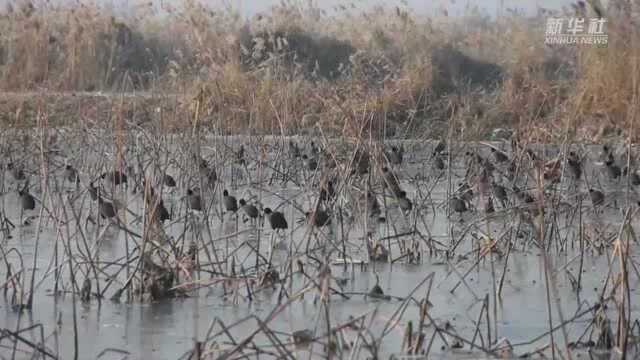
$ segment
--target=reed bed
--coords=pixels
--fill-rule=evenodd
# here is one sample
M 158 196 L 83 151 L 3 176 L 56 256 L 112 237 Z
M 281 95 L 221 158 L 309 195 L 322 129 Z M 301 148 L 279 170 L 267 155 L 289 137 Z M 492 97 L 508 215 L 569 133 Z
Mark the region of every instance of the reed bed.
M 138 303 L 172 301 L 215 293 L 221 301 L 241 306 L 269 293 L 275 303 L 267 316 L 250 315 L 230 325 L 215 316 L 205 336 L 196 338 L 182 358 L 294 357 L 301 348 L 321 357 L 381 357 L 385 342 L 404 328 L 402 345 L 392 353 L 427 357 L 436 352 L 464 349 L 474 355 L 491 357 L 528 356 L 570 357 L 581 352 L 629 355 L 637 345 L 637 320 L 632 315 L 632 288 L 639 276 L 633 253 L 638 202 L 631 172 L 612 180 L 598 159 L 610 156 L 567 143 L 558 147 L 530 144 L 523 137 L 514 137 L 511 143 L 478 144 L 465 142 L 451 129 L 441 143 L 404 140 L 384 143 L 362 127 L 359 138 L 293 137 L 219 136 L 201 123 L 198 104 L 194 106 L 191 131 L 169 132 L 164 128 L 172 119 L 148 129 L 122 117 L 109 124 L 57 128 L 48 126 L 46 113 L 41 113 L 36 129 L 8 129 L 3 132 L 4 153 L 2 257 L 5 269 L 2 286 L 5 301 L 16 314 L 29 314 L 45 283 L 60 300 L 91 307 L 112 302 Z M 539 253 L 547 291 L 549 330 L 524 342 L 514 342 L 498 330 L 499 305 L 510 300 L 501 294 L 509 281 L 509 259 L 531 252 Z M 46 341 L 57 332 L 40 323 L 1 331 L 0 345 L 17 358 L 22 354 L 59 358 Z M 378 284 L 379 264 L 419 266 L 441 262 L 450 267 L 445 276 L 436 280 L 434 271 L 427 271 L 413 289 L 401 296 L 386 293 Z M 461 293 L 475 300 L 473 332 L 459 333 L 450 322 L 433 318 L 430 297 L 435 292 Z M 240 214 L 226 213 L 221 189 L 239 193 L 260 210 L 269 205 L 284 215 L 290 226 L 283 232 L 270 231 L 266 214 L 247 227 Z M 306 298 L 312 297 L 318 316 L 305 328 L 286 334 L 269 326 L 286 308 Z M 333 323 L 331 314 L 341 303 L 364 297 L 367 301 L 398 303 L 393 314 L 369 310 L 344 322 Z M 377 283 L 367 292 L 344 290 L 338 271 L 372 273 Z M 605 147 L 618 164 L 634 169 L 638 151 L 630 144 Z M 565 314 L 558 299 L 558 282 L 571 286 L 578 302 L 576 313 Z M 604 283 L 597 298 L 582 299 L 584 277 L 601 277 Z M 585 260 L 606 256 L 609 270 L 602 274 L 582 274 Z M 16 189 L 27 189 L 36 199 L 36 211 L 16 209 Z M 476 270 L 492 278 L 493 290 L 482 295 L 468 277 Z M 402 189 L 411 189 L 412 208 L 401 210 L 393 179 L 384 174 L 394 174 Z M 204 202 L 201 211 L 189 210 L 181 191 L 192 187 Z M 316 227 L 304 211 L 327 211 L 332 222 L 328 227 Z M 99 174 L 115 170 L 128 174 L 127 185 L 106 182 Z M 124 254 L 112 259 L 103 254 L 102 246 L 115 241 Z M 405 149 L 403 165 L 392 164 L 391 145 Z M 166 223 L 158 219 L 159 193 L 172 217 Z M 444 216 L 448 234 L 433 234 L 435 216 Z M 81 341 L 74 309 L 75 357 L 83 357 Z M 101 201 L 113 204 L 118 214 L 113 218 L 102 218 Z M 29 256 L 14 243 L 14 239 L 36 241 Z M 242 337 L 233 334 L 236 328 L 253 322 L 255 331 Z M 373 334 L 367 324 L 382 321 L 386 324 L 381 334 Z M 165 186 L 163 174 L 174 174 L 177 191 Z M 602 189 L 608 197 L 600 203 L 587 189 Z M 466 199 L 467 211 L 458 212 L 451 199 Z M 496 196 L 495 182 L 507 188 L 507 199 Z M 66 164 L 77 170 L 78 182 L 69 181 Z M 331 180 L 334 196 L 319 195 Z M 581 175 L 573 169 L 576 153 L 580 153 Z M 585 331 L 577 337 L 566 329 L 575 325 Z M 493 160 L 494 151 L 503 151 L 508 160 Z M 42 243 L 41 234 L 53 234 L 54 243 Z M 126 349 L 108 348 L 104 351 L 130 355 Z M 99 200 L 92 200 L 90 188 L 97 187 Z M 432 195 L 436 188 L 445 189 L 444 197 Z M 553 264 L 561 257 L 570 258 L 563 266 Z M 49 258 L 42 259 L 38 249 L 48 249 Z M 26 174 L 21 180 L 14 170 L 19 166 Z M 308 157 L 316 158 L 317 168 L 309 167 Z M 371 193 L 378 205 L 372 207 L 366 195 Z
M 44 96 L 67 94 L 58 100 L 49 97 L 48 105 L 58 102 L 67 122 L 74 123 L 99 114 L 78 114 L 105 101 L 80 96 L 85 92 L 128 93 L 141 92 L 179 96 L 170 106 L 181 110 L 175 127 L 190 127 L 186 114 L 196 97 L 201 99 L 202 122 L 232 131 L 249 128 L 262 133 L 279 132 L 282 125 L 292 134 L 319 124 L 331 134 L 353 136 L 363 120 L 359 114 L 370 114 L 376 131 L 402 138 L 412 134 L 443 135 L 453 113 L 466 140 L 487 139 L 498 129 L 527 128 L 537 141 L 560 143 L 565 132 L 578 141 L 601 141 L 627 130 L 638 109 L 630 107 L 638 88 L 631 75 L 637 67 L 637 35 L 633 24 L 637 21 L 633 1 L 608 1 L 606 8 L 596 1 L 578 2 L 563 10 L 540 9 L 534 17 L 505 9 L 496 17 L 470 6 L 461 17 L 450 17 L 444 12 L 419 17 L 409 8 L 363 8 L 347 2 L 333 9 L 321 9 L 295 2 L 284 2 L 267 12 L 245 20 L 232 8 L 211 8 L 192 0 L 159 7 L 150 3 L 137 5 L 124 15 L 86 1 L 72 7 L 11 1 L 0 17 L 0 89 L 11 92 L 35 92 Z M 549 17 L 607 17 L 608 47 L 545 46 L 545 22 Z M 4 123 L 34 124 L 37 97 L 3 95 L 0 111 Z M 127 108 L 128 112 L 155 112 L 155 106 L 141 99 Z

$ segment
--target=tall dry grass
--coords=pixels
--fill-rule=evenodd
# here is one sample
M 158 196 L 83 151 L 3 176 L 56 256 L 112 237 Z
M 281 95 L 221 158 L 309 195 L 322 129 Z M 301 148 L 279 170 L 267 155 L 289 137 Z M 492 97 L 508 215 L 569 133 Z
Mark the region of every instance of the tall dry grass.
M 230 9 L 210 8 L 194 0 L 188 0 L 158 9 L 150 5 L 135 7 L 123 17 L 90 2 L 70 7 L 14 2 L 0 16 L 0 89 L 7 91 L 41 90 L 52 91 L 123 91 L 142 90 L 189 94 L 198 100 L 203 122 L 238 130 L 293 132 L 314 125 L 349 136 L 368 134 L 438 136 L 453 121 L 461 125 L 457 130 L 462 138 L 488 137 L 494 128 L 525 128 L 533 140 L 556 140 L 565 130 L 580 139 L 600 139 L 629 128 L 637 110 L 630 106 L 637 95 L 637 84 L 630 73 L 638 69 L 636 18 L 633 1 L 615 0 L 605 10 L 597 5 L 579 3 L 561 12 L 542 9 L 533 17 L 509 11 L 496 19 L 472 7 L 461 17 L 449 17 L 444 14 L 418 18 L 408 7 L 363 9 L 348 3 L 332 12 L 289 1 L 247 21 Z M 597 13 L 607 14 L 609 43 L 606 48 L 561 46 L 551 47 L 544 45 L 544 21 L 551 16 L 593 16 Z

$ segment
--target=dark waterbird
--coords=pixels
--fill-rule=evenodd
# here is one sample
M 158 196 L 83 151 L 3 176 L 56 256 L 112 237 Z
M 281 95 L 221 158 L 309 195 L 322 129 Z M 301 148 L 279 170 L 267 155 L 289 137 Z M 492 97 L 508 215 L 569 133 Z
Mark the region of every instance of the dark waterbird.
M 172 176 L 168 174 L 164 174 L 163 177 L 163 181 L 164 185 L 170 188 L 176 187 L 177 184 L 175 180 Z
M 474 195 L 472 187 L 470 186 L 468 182 L 465 181 L 458 184 L 458 188 L 456 191 L 459 197 L 465 201 L 470 202 L 473 198 Z
M 494 205 L 493 203 L 493 199 L 490 195 L 489 197 L 487 197 L 484 205 L 484 209 L 486 213 L 494 213 L 495 211 Z
M 509 157 L 503 152 L 499 150 L 492 147 L 491 150 L 492 153 L 496 162 L 501 163 L 507 162 L 509 159 Z
M 474 160 L 481 168 L 484 171 L 491 173 L 495 170 L 495 166 L 494 165 L 490 160 L 483 157 L 477 153 L 473 152 L 475 153 L 471 153 Z
M 369 172 L 370 163 L 369 154 L 365 151 L 361 149 L 357 149 L 355 153 L 353 160 L 353 167 L 352 174 L 363 175 Z
M 445 168 L 445 163 L 442 157 L 442 155 L 438 154 L 436 154 L 434 158 L 434 162 L 433 165 L 436 170 L 444 170 Z
M 36 209 L 35 208 L 35 198 L 29 193 L 28 188 L 26 183 L 23 188 L 18 190 L 19 197 L 20 197 L 21 206 L 23 211 L 32 210 Z
M 561 158 L 557 158 L 547 162 L 543 164 L 543 178 L 553 183 L 557 183 L 560 179 L 562 174 L 561 173 Z
M 240 165 L 244 165 L 245 164 L 245 160 L 244 156 L 245 154 L 245 150 L 243 145 L 241 145 L 237 152 L 235 154 L 235 159 L 236 163 Z
M 571 151 L 568 155 L 567 160 L 568 166 L 569 164 L 569 168 L 575 179 L 579 180 L 581 178 L 582 172 L 582 162 L 580 158 L 575 152 Z
M 399 184 L 398 178 L 391 170 L 386 167 L 382 167 L 383 178 L 383 182 L 384 180 L 383 186 L 391 191 L 394 196 L 399 196 L 402 190 Z
M 391 151 L 386 154 L 388 160 L 391 165 L 401 165 L 403 161 L 404 152 L 404 148 L 402 147 L 398 148 L 397 146 L 391 146 Z
M 606 161 L 610 161 L 614 160 L 613 150 L 611 149 L 609 145 L 606 144 L 602 146 L 602 150 L 600 154 L 601 158 L 606 162 Z
M 526 153 L 532 161 L 537 161 L 539 160 L 538 157 L 532 149 L 529 148 L 525 149 L 525 151 Z
M 25 180 L 26 178 L 24 171 L 21 166 L 17 166 L 12 162 L 11 162 L 6 165 L 7 170 L 9 170 L 11 175 L 14 179 L 14 180 L 19 181 Z
M 227 212 L 231 212 L 235 213 L 238 209 L 238 205 L 237 201 L 235 197 L 230 195 L 227 189 L 223 189 L 223 204 Z
M 411 211 L 413 206 L 412 201 L 407 198 L 407 194 L 405 191 L 401 191 L 398 197 L 397 198 L 399 208 L 403 211 Z
M 187 197 L 187 204 L 189 208 L 189 209 L 197 211 L 202 211 L 202 207 L 201 198 L 197 193 L 196 195 L 192 189 L 188 189 L 187 192 L 186 199 Z
M 117 170 L 113 171 L 111 171 L 103 173 L 99 176 L 103 179 L 116 186 L 127 183 L 127 175 L 121 171 Z
M 312 212 L 305 212 L 305 219 L 302 219 L 303 222 L 306 218 L 306 221 L 316 227 L 322 227 L 331 224 L 331 217 L 327 211 L 323 210 L 317 210 Z
M 637 172 L 638 171 L 634 170 L 629 171 L 628 167 L 624 166 L 626 167 L 623 170 L 623 174 L 624 176 L 628 176 L 629 178 L 630 183 L 635 186 L 639 186 L 640 184 L 640 174 L 639 176 Z
M 318 167 L 318 163 L 316 158 L 314 157 L 310 157 L 303 153 L 302 157 L 303 165 L 306 170 L 311 171 L 315 171 Z
M 375 299 L 379 299 L 383 300 L 391 298 L 387 296 L 384 293 L 383 289 L 380 287 L 379 282 L 379 278 L 377 274 L 378 273 L 374 273 L 376 280 L 375 284 L 369 291 L 367 295 L 372 298 Z
M 306 329 L 302 330 L 294 331 L 292 334 L 293 343 L 297 346 L 300 347 L 304 347 L 312 343 L 313 339 L 313 331 L 308 329 Z
M 289 151 L 292 157 L 295 158 L 299 158 L 301 157 L 301 153 L 300 149 L 297 144 L 296 145 L 293 141 L 289 141 Z
M 519 167 L 516 162 L 512 160 L 509 163 L 506 170 L 506 178 L 512 181 L 514 180 L 518 172 Z
M 374 241 L 372 232 L 367 232 L 367 239 L 366 243 L 369 260 L 377 262 L 387 262 L 389 259 L 389 250 L 383 245 L 381 241 Z
M 251 204 L 247 204 L 245 200 L 241 198 L 239 201 L 240 208 L 249 219 L 254 220 L 259 216 L 259 211 L 258 211 L 257 207 Z
M 636 171 L 632 171 L 630 175 L 630 183 L 635 186 L 639 186 L 640 184 L 640 176 Z
M 314 141 L 311 141 L 310 144 L 310 152 L 312 156 L 312 157 L 318 154 L 320 151 L 319 147 L 316 145 Z
M 602 205 L 604 203 L 605 197 L 604 193 L 598 190 L 592 188 L 590 189 L 589 190 L 589 194 L 592 202 L 594 206 Z
M 278 211 L 273 211 L 268 207 L 264 209 L 264 213 L 272 229 L 276 231 L 288 229 L 288 224 L 285 218 L 283 213 Z
M 446 146 L 445 142 L 441 140 L 434 148 L 433 153 L 435 155 L 442 153 L 446 148 Z
M 100 196 L 98 199 L 100 216 L 104 219 L 110 218 L 114 218 L 116 215 L 115 207 L 114 207 L 113 203 L 103 200 Z
M 277 270 L 270 266 L 269 269 L 264 272 L 260 278 L 259 284 L 264 287 L 267 286 L 273 286 L 281 281 L 279 272 Z
M 144 180 L 143 179 L 143 184 L 145 191 L 145 197 L 146 205 L 151 209 L 151 213 L 154 217 L 154 218 L 163 222 L 171 219 L 171 216 L 168 210 L 167 210 L 161 197 L 157 195 L 153 187 Z
M 199 166 L 200 175 L 204 183 L 209 186 L 214 186 L 218 179 L 217 174 L 215 168 L 209 168 L 208 164 L 207 164 L 206 160 L 202 159 L 201 160 Z
M 466 201 L 459 197 L 453 197 L 450 201 L 450 205 L 453 210 L 457 213 L 463 213 L 467 211 L 468 211 L 468 207 Z
M 505 207 L 508 202 L 508 196 L 505 188 L 501 185 L 494 182 L 492 182 L 492 190 L 493 194 L 503 207 Z
M 161 198 L 157 198 L 156 202 L 149 204 L 152 208 L 152 213 L 155 217 L 156 219 L 161 221 L 162 222 L 166 221 L 171 219 L 171 215 L 170 213 L 166 208 L 162 199 Z
M 611 179 L 616 180 L 621 176 L 622 172 L 620 168 L 613 160 L 614 159 L 610 159 L 605 163 L 607 170 L 607 172 L 611 178 Z
M 516 186 L 514 184 L 513 189 L 514 193 L 517 195 L 520 200 L 526 204 L 529 204 L 535 202 L 535 200 L 527 191 L 521 190 Z
M 367 210 L 370 217 L 377 217 L 381 215 L 381 210 L 380 205 L 377 199 L 377 198 L 373 192 L 370 191 L 365 194 L 367 205 Z
M 332 201 L 335 197 L 334 181 L 330 179 L 330 180 L 325 181 L 321 186 L 320 193 L 319 197 L 321 202 L 328 202 Z
M 68 181 L 72 183 L 79 183 L 79 178 L 77 170 L 72 166 L 72 165 L 69 164 L 65 165 L 64 175 L 64 178 Z
M 478 164 L 476 165 L 482 166 L 484 162 L 484 158 L 474 151 L 468 151 L 464 153 L 466 154 L 465 155 L 468 159 L 468 165 L 471 166 Z
M 94 201 L 98 200 L 99 194 L 98 195 L 99 190 L 94 184 L 92 181 L 89 185 L 88 190 L 89 193 L 92 200 Z

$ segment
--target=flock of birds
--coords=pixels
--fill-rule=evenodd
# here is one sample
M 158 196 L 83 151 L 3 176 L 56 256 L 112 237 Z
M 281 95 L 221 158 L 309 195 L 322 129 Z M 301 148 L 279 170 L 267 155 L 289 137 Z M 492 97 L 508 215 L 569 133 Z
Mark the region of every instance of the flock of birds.
M 97 206 L 97 215 L 109 223 L 123 227 L 119 214 L 125 206 L 117 201 L 116 190 L 142 192 L 146 218 L 162 226 L 166 220 L 175 221 L 173 204 L 170 210 L 165 204 L 162 194 L 175 193 L 180 184 L 184 184 L 179 199 L 187 210 L 186 216 L 197 213 L 206 218 L 215 207 L 235 217 L 236 223 L 241 217 L 243 224 L 250 220 L 252 226 L 270 225 L 272 236 L 283 234 L 290 227 L 285 212 L 278 210 L 283 204 L 293 204 L 287 199 L 274 208 L 264 206 L 253 196 L 238 199 L 225 187 L 220 195 L 216 190 L 226 179 L 216 172 L 242 167 L 250 177 L 250 168 L 257 169 L 259 162 L 267 163 L 273 174 L 283 174 L 283 185 L 289 181 L 308 190 L 302 192 L 312 199 L 310 209 L 305 211 L 293 205 L 302 215 L 298 222 L 318 229 L 332 224 L 332 220 L 359 217 L 375 227 L 388 221 L 390 207 L 396 207 L 405 218 L 423 216 L 423 211 L 447 208 L 446 217 L 458 216 L 461 223 L 465 221 L 465 213 L 491 215 L 499 210 L 505 214 L 519 216 L 535 228 L 535 218 L 545 215 L 550 206 L 556 207 L 562 203 L 574 206 L 578 198 L 590 199 L 595 211 L 610 206 L 616 186 L 627 186 L 626 195 L 640 185 L 640 175 L 636 169 L 636 156 L 627 152 L 618 152 L 611 146 L 604 144 L 594 158 L 589 151 L 548 149 L 538 152 L 514 139 L 509 152 L 490 144 L 481 144 L 475 147 L 439 142 L 427 151 L 415 151 L 406 157 L 403 145 L 378 149 L 371 147 L 342 152 L 319 146 L 312 141 L 305 148 L 292 140 L 272 152 L 279 155 L 270 159 L 249 156 L 242 144 L 237 150 L 231 150 L 233 164 L 216 164 L 193 154 L 193 165 L 184 174 L 173 170 L 179 181 L 166 171 L 156 172 L 155 176 L 149 176 L 146 171 L 135 171 L 133 166 L 122 166 L 122 170 L 107 170 L 83 182 L 86 172 L 67 163 L 56 174 L 76 188 L 70 191 L 80 197 L 82 187 Z M 30 193 L 30 173 L 23 163 L 8 162 L 3 168 L 18 185 L 19 204 L 23 213 L 35 210 L 41 202 Z M 367 229 L 366 243 L 369 261 L 383 261 L 390 258 L 390 250 Z M 420 186 L 429 186 L 449 180 L 450 187 L 443 202 L 436 206 L 424 196 L 425 192 Z M 275 283 L 280 275 L 270 266 L 261 283 Z M 376 276 L 376 285 L 366 294 L 375 298 L 386 298 Z M 409 250 L 409 259 L 420 259 L 418 248 Z M 418 175 L 410 175 L 411 169 L 418 170 Z M 4 224 L 14 225 L 4 216 Z M 554 199 L 557 194 L 561 202 L 545 200 Z M 87 219 L 99 224 L 90 214 Z M 558 192 L 557 184 L 562 184 L 563 190 Z M 554 152 L 549 160 L 547 155 L 542 153 Z M 190 259 L 195 259 L 190 245 Z M 265 179 L 258 186 L 265 188 Z M 413 188 L 416 195 L 408 194 Z
M 566 174 L 579 181 L 584 178 L 584 164 L 586 156 L 573 151 L 558 155 L 553 160 L 543 161 L 533 150 L 512 140 L 511 154 L 487 143 L 488 152 L 477 149 L 462 151 L 465 160 L 464 173 L 456 189 L 448 196 L 448 206 L 454 212 L 459 214 L 478 209 L 473 199 L 479 199 L 478 203 L 486 213 L 494 212 L 496 202 L 506 209 L 516 204 L 532 205 L 536 203 L 536 195 L 521 185 L 530 183 L 535 178 L 531 173 L 539 173 L 546 183 L 555 184 Z M 401 185 L 399 173 L 406 162 L 404 146 L 391 146 L 386 150 L 375 152 L 371 150 L 358 149 L 347 159 L 337 159 L 335 154 L 312 142 L 306 150 L 294 141 L 289 141 L 286 151 L 289 160 L 307 174 L 321 174 L 313 184 L 318 200 L 315 206 L 304 214 L 304 220 L 318 228 L 331 224 L 337 185 L 344 179 L 353 176 L 369 181 L 377 179 L 377 184 L 394 198 L 397 206 L 404 214 L 414 210 L 414 203 Z M 119 205 L 105 197 L 107 186 L 127 186 L 132 182 L 135 189 L 143 188 L 145 201 L 153 218 L 161 222 L 172 219 L 172 213 L 167 208 L 161 196 L 145 175 L 134 171 L 132 166 L 127 166 L 120 170 L 105 171 L 89 182 L 86 188 L 93 201 L 97 202 L 100 217 L 104 219 L 117 218 Z M 283 212 L 235 197 L 225 188 L 222 194 L 222 207 L 227 213 L 241 214 L 244 222 L 262 217 L 267 220 L 271 228 L 276 231 L 289 229 L 289 225 Z M 203 158 L 194 156 L 200 177 L 197 182 L 202 188 L 188 187 L 183 197 L 189 210 L 202 212 L 205 207 L 202 196 L 210 189 L 214 189 L 219 180 L 215 167 Z M 640 187 L 640 176 L 633 168 L 635 161 L 633 156 L 628 166 L 620 167 L 615 151 L 608 145 L 603 145 L 597 162 L 611 180 L 618 181 L 627 176 L 631 185 Z M 24 165 L 11 162 L 3 167 L 17 183 L 25 182 L 18 190 L 22 211 L 33 211 L 38 203 L 29 190 L 29 180 Z M 429 151 L 429 163 L 424 164 L 443 174 L 454 159 L 453 152 L 443 140 Z M 385 221 L 380 203 L 372 185 L 367 185 L 362 192 L 361 200 L 365 205 L 360 211 L 381 222 Z M 81 180 L 80 171 L 68 163 L 64 167 L 62 175 L 65 180 L 80 187 Z M 605 204 L 605 193 L 594 186 L 587 186 L 589 196 L 594 206 Z M 247 167 L 256 159 L 249 159 L 242 144 L 233 156 L 235 164 Z M 169 173 L 163 173 L 155 186 L 174 189 L 178 183 Z
M 172 215 L 165 205 L 161 196 L 157 194 L 155 188 L 144 175 L 137 174 L 132 166 L 128 166 L 123 170 L 105 171 L 87 184 L 86 189 L 93 201 L 97 202 L 99 216 L 103 219 L 113 219 L 117 217 L 120 205 L 114 200 L 110 200 L 104 195 L 111 186 L 113 190 L 120 186 L 128 187 L 130 183 L 134 183 L 134 192 L 139 188 L 143 188 L 145 203 L 151 209 L 150 213 L 154 219 L 162 222 L 172 219 Z M 224 188 L 222 195 L 222 204 L 226 212 L 235 213 L 241 212 L 245 222 L 249 220 L 254 221 L 262 215 L 266 218 L 273 230 L 286 230 L 289 226 L 283 213 L 266 207 L 260 210 L 255 204 L 248 203 L 245 199 L 237 199 Z M 15 182 L 24 184 L 18 188 L 19 203 L 23 212 L 31 211 L 36 209 L 36 199 L 30 191 L 30 180 L 24 165 L 10 162 L 3 167 Z M 217 171 L 202 157 L 198 163 L 201 179 L 199 179 L 206 189 L 213 189 L 218 181 Z M 186 207 L 193 212 L 200 212 L 204 211 L 205 203 L 202 197 L 204 193 L 197 188 L 187 188 L 185 196 L 180 199 L 186 199 Z M 62 175 L 63 179 L 79 187 L 81 182 L 80 171 L 70 164 L 65 164 Z M 323 226 L 330 223 L 330 217 L 326 211 L 305 214 L 316 226 Z M 161 186 L 170 189 L 175 188 L 178 184 L 174 177 L 166 173 L 161 176 Z M 316 168 L 306 154 L 296 157 L 303 161 L 308 168 Z M 245 164 L 244 145 L 236 154 L 239 164 Z M 323 199 L 328 200 L 327 193 L 323 192 Z

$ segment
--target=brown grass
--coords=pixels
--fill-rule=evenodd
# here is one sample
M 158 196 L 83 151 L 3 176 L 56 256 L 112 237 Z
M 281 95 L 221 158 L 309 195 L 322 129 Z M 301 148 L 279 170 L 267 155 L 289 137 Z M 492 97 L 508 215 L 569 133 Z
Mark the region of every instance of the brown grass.
M 284 4 L 245 22 L 230 9 L 209 9 L 195 1 L 187 0 L 174 8 L 165 8 L 162 17 L 152 7 L 135 7 L 127 17 L 119 17 L 88 2 L 79 7 L 35 7 L 27 2 L 15 2 L 0 15 L 0 89 L 6 91 L 141 91 L 187 95 L 183 99 L 166 107 L 183 106 L 174 120 L 176 127 L 189 125 L 195 102 L 188 99 L 199 99 L 202 121 L 232 130 L 249 129 L 253 132 L 271 131 L 293 133 L 302 128 L 301 120 L 307 113 L 316 115 L 323 130 L 351 136 L 362 135 L 363 127 L 380 134 L 439 136 L 451 124 L 460 124 L 459 135 L 467 139 L 488 137 L 495 128 L 524 128 L 533 140 L 556 141 L 567 132 L 578 139 L 598 140 L 631 128 L 636 112 L 637 80 L 629 74 L 638 69 L 637 37 L 626 1 L 615 0 L 607 10 L 609 43 L 607 48 L 562 46 L 550 47 L 544 45 L 544 24 L 548 16 L 594 16 L 595 8 L 578 6 L 564 14 L 543 10 L 533 18 L 510 13 L 496 21 L 471 10 L 461 19 L 443 16 L 415 17 L 409 9 L 379 7 L 363 11 L 347 3 L 332 16 L 319 9 Z M 0 102 L 4 122 L 21 119 L 11 115 L 25 103 L 43 100 L 7 97 Z M 47 105 L 55 109 L 80 109 L 79 98 L 64 99 L 61 106 Z M 78 118 L 65 112 L 61 117 Z

